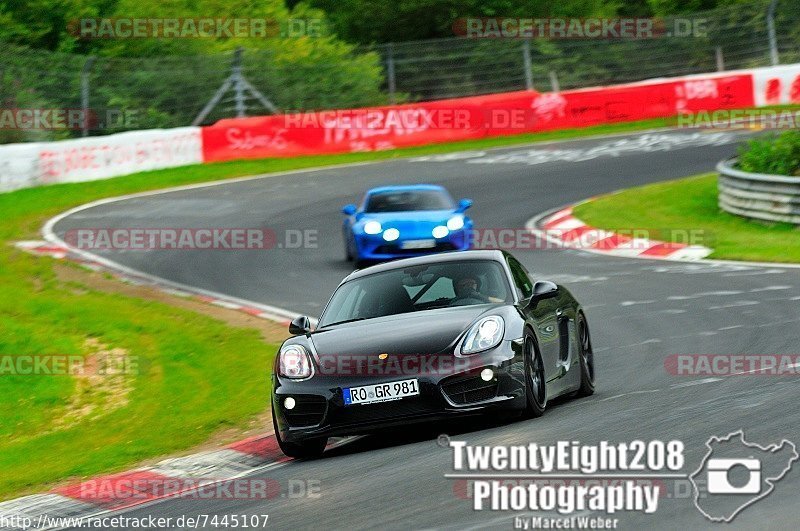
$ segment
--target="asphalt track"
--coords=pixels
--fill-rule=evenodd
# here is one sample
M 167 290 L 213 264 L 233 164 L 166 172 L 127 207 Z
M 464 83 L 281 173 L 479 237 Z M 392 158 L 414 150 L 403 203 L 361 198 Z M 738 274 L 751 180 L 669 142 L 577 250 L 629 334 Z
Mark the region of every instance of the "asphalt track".
M 554 404 L 542 419 L 487 425 L 446 426 L 361 439 L 332 451 L 322 460 L 286 463 L 257 474 L 286 486 L 293 480 L 319 482 L 320 498 L 279 497 L 268 500 L 168 500 L 127 511 L 126 516 L 237 515 L 269 514 L 270 527 L 285 529 L 424 529 L 510 528 L 515 512 L 474 511 L 453 480 L 443 477 L 452 471 L 452 453 L 436 444 L 437 433 L 456 433 L 470 444 L 550 444 L 563 440 L 627 442 L 636 439 L 680 439 L 686 444 L 686 473 L 691 473 L 703 459 L 709 437 L 743 429 L 748 440 L 764 445 L 787 439 L 800 443 L 797 377 L 756 375 L 717 379 L 672 376 L 664 368 L 664 359 L 671 354 L 797 354 L 800 335 L 800 269 L 680 263 L 614 258 L 567 250 L 518 250 L 514 252 L 539 278 L 563 282 L 584 304 L 592 327 L 599 386 L 593 397 Z M 278 176 L 138 198 L 91 208 L 63 219 L 54 228 L 61 237 L 70 228 L 151 227 L 268 227 L 280 235 L 286 230 L 317 230 L 317 247 L 263 251 L 162 251 L 105 253 L 124 265 L 178 282 L 317 316 L 332 289 L 351 269 L 344 260 L 340 234 L 341 206 L 357 200 L 365 188 L 384 184 L 430 182 L 446 185 L 456 198 L 469 197 L 476 203 L 470 213 L 479 228 L 521 228 L 535 214 L 602 193 L 640 184 L 712 170 L 717 161 L 734 153 L 742 134 L 677 142 L 681 131 L 653 143 L 641 135 L 567 142 L 491 151 L 480 156 L 440 157 L 436 160 L 402 160 Z M 778 483 L 775 491 L 740 514 L 730 528 L 794 529 L 799 519 L 800 464 Z M 720 527 L 705 520 L 688 497 L 663 498 L 656 514 L 618 513 L 621 528 L 691 529 Z

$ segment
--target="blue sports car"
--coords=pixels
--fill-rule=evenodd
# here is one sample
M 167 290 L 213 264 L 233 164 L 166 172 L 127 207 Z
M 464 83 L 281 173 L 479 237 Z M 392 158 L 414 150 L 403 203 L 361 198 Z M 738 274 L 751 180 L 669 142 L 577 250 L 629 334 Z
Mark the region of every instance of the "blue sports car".
M 346 205 L 342 210 L 346 217 L 343 224 L 343 232 L 346 258 L 355 262 L 357 267 L 371 261 L 381 261 L 401 257 L 410 257 L 445 251 L 469 250 L 472 220 L 463 213 L 473 204 L 471 200 L 463 199 L 456 205 L 449 193 L 443 187 L 434 185 L 406 185 L 374 188 L 367 192 L 360 206 Z

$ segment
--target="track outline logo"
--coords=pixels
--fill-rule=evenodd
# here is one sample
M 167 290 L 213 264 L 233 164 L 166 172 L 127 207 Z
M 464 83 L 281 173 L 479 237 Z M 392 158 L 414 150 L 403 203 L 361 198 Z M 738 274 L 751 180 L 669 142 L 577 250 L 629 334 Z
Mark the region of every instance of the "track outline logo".
M 791 470 L 792 464 L 800 459 L 795 443 L 783 438 L 779 443 L 765 446 L 749 442 L 745 439 L 743 430 L 739 429 L 723 437 L 712 436 L 705 444 L 708 451 L 697 469 L 688 477 L 694 488 L 693 502 L 696 507 L 709 521 L 731 523 L 741 511 L 772 493 L 775 489 L 775 484 L 782 479 Z M 726 459 L 711 458 L 714 452 L 713 444 L 731 441 L 736 435 L 744 447 L 756 449 L 763 452 L 776 453 L 786 445 L 790 448 L 792 454 L 785 467 L 778 474 L 766 475 L 763 480 L 767 487 L 754 492 L 752 488 L 752 477 L 756 475 L 761 483 L 761 460 L 752 458 Z M 708 475 L 708 482 L 706 492 L 715 496 L 737 494 L 757 494 L 738 507 L 728 516 L 714 516 L 702 508 L 699 502 L 701 494 L 701 488 L 694 479 L 705 471 Z M 751 472 L 751 479 L 744 488 L 738 488 L 731 486 L 726 477 L 720 477 L 735 465 L 743 465 Z M 711 464 L 718 465 L 712 468 Z

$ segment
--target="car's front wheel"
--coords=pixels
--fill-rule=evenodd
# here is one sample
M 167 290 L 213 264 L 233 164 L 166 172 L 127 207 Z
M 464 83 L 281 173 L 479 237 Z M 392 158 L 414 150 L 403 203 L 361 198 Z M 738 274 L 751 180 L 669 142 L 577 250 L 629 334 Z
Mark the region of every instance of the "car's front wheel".
M 578 317 L 578 338 L 580 346 L 580 386 L 577 393 L 578 396 L 589 396 L 593 394 L 595 390 L 595 365 L 590 334 L 587 321 L 582 312 Z
M 317 438 L 299 442 L 290 442 L 282 440 L 275 416 L 274 408 L 273 406 L 272 413 L 274 431 L 276 439 L 281 450 L 286 456 L 298 459 L 312 459 L 321 457 L 327 444 L 327 438 Z
M 525 373 L 526 395 L 527 404 L 526 411 L 529 416 L 534 417 L 539 417 L 543 415 L 545 411 L 547 401 L 546 394 L 544 365 L 533 335 L 529 333 L 525 337 L 524 350 L 525 348 Z
M 348 263 L 353 261 L 353 254 L 351 250 L 350 238 L 346 230 L 343 230 L 343 237 L 345 252 L 345 259 Z

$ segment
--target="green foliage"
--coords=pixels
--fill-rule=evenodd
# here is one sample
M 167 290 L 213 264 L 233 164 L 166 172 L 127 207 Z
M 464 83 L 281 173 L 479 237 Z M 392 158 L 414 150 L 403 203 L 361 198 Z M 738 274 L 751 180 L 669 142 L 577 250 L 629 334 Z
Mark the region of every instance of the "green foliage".
M 404 0 L 400 2 L 393 0 L 305 0 L 308 4 L 324 11 L 333 24 L 337 34 L 348 41 L 366 44 L 453 37 L 453 21 L 461 17 L 517 17 L 530 18 L 553 17 L 603 17 L 628 16 L 643 17 L 654 16 L 658 17 L 689 13 L 737 4 L 752 3 L 753 0 Z
M 388 102 L 382 90 L 383 71 L 378 54 L 360 51 L 328 32 L 281 34 L 290 21 L 314 21 L 325 27 L 325 13 L 302 4 L 290 11 L 281 0 L 248 1 L 244 0 L 172 0 L 167 2 L 148 0 L 33 0 L 26 3 L 0 1 L 0 40 L 5 44 L 0 60 L 0 106 L 7 108 L 80 108 L 80 74 L 90 55 L 97 57 L 89 72 L 89 106 L 102 117 L 107 109 L 124 111 L 130 120 L 117 129 L 96 130 L 94 135 L 128 129 L 188 126 L 231 72 L 233 49 L 244 47 L 243 71 L 249 82 L 270 99 L 279 109 L 298 110 L 377 105 Z M 80 39 L 77 34 L 81 19 L 99 17 L 113 19 L 255 19 L 267 21 L 267 37 L 111 38 Z M 0 142 L 54 139 L 71 133 L 14 132 L 0 137 Z M 234 115 L 230 91 L 204 123 Z M 253 98 L 247 102 L 249 115 L 266 115 L 269 111 Z
M 756 173 L 793 176 L 800 176 L 800 131 L 794 130 L 789 130 L 777 135 L 771 135 L 766 137 L 753 139 L 739 149 L 739 167 L 744 171 Z

